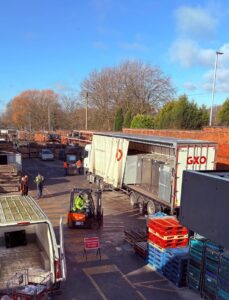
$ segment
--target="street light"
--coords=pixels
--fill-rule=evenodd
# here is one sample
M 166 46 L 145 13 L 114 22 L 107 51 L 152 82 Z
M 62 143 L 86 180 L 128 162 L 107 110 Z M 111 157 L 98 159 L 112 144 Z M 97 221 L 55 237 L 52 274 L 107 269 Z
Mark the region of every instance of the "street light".
M 85 114 L 86 114 L 85 117 L 85 130 L 89 129 L 88 128 L 88 92 L 86 92 L 86 101 Z
M 214 99 L 215 91 L 216 75 L 217 68 L 218 62 L 218 55 L 222 55 L 225 53 L 218 51 L 216 51 L 215 65 L 214 70 L 213 84 L 212 87 L 212 100 L 211 104 L 210 117 L 209 126 L 213 125 L 212 124 L 213 107 Z

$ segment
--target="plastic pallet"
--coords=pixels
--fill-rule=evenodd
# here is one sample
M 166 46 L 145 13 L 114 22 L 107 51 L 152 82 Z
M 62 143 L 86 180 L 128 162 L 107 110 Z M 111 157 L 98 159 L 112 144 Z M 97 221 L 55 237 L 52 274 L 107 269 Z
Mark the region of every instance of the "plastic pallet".
M 172 235 L 167 235 L 169 236 L 162 235 L 159 233 L 150 228 L 149 228 L 148 232 L 154 234 L 156 236 L 157 236 L 162 239 L 167 241 L 177 239 L 181 239 L 188 238 L 188 234 Z
M 178 220 L 176 218 L 172 217 L 165 217 L 163 218 L 153 219 L 149 220 L 149 228 L 153 229 L 154 231 L 158 233 L 162 236 L 180 235 L 184 234 L 188 234 L 188 232 L 187 228 L 180 225 Z
M 186 279 L 187 277 L 187 270 L 184 270 L 180 272 L 175 272 L 177 271 L 169 268 L 166 267 L 168 266 L 165 266 L 163 270 L 164 270 L 165 277 L 166 275 L 171 276 L 175 277 L 174 278 L 182 280 L 182 279 Z
M 186 277 L 178 278 L 174 277 L 174 274 L 164 273 L 164 276 L 168 279 L 174 284 L 178 287 L 182 287 L 187 286 L 187 282 Z
M 151 233 L 149 233 L 149 237 L 148 235 L 149 240 L 156 244 L 157 245 L 163 248 L 170 248 L 183 247 L 187 246 L 188 242 L 188 238 L 177 239 L 169 240 L 165 240 Z
M 180 265 L 168 262 L 165 263 L 165 267 L 168 271 L 170 270 L 177 273 L 177 274 L 185 272 L 187 273 L 187 267 L 188 269 L 187 263 L 185 264 Z

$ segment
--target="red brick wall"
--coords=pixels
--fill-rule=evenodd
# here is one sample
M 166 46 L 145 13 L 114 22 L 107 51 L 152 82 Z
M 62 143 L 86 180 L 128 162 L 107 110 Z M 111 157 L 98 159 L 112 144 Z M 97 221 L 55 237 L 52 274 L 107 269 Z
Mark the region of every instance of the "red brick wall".
M 178 138 L 204 140 L 217 142 L 218 144 L 217 167 L 217 169 L 225 169 L 229 170 L 229 127 L 206 127 L 202 130 L 166 130 L 132 129 L 127 128 L 123 129 L 123 133 L 138 134 L 152 135 L 172 137 Z

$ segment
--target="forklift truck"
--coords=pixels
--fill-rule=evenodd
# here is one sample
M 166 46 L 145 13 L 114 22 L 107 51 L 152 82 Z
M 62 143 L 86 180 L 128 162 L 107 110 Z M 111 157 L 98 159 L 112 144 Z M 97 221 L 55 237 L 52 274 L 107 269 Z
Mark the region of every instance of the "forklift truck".
M 103 214 L 101 194 L 102 194 L 101 190 L 94 191 L 90 189 L 83 189 L 73 188 L 70 194 L 70 208 L 68 214 L 68 228 L 90 228 L 95 230 L 100 228 L 103 224 Z M 75 200 L 77 196 L 83 197 L 86 203 L 84 208 L 80 209 L 75 209 Z

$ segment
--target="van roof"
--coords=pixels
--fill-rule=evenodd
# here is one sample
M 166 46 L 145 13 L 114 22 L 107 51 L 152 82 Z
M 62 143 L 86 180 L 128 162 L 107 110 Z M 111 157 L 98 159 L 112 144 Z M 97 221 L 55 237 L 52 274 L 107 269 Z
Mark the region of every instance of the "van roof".
M 9 195 L 5 196 L 0 196 L 0 226 L 2 226 L 8 224 L 13 224 L 23 222 L 28 222 L 47 221 L 47 217 L 31 196 L 12 195 Z

